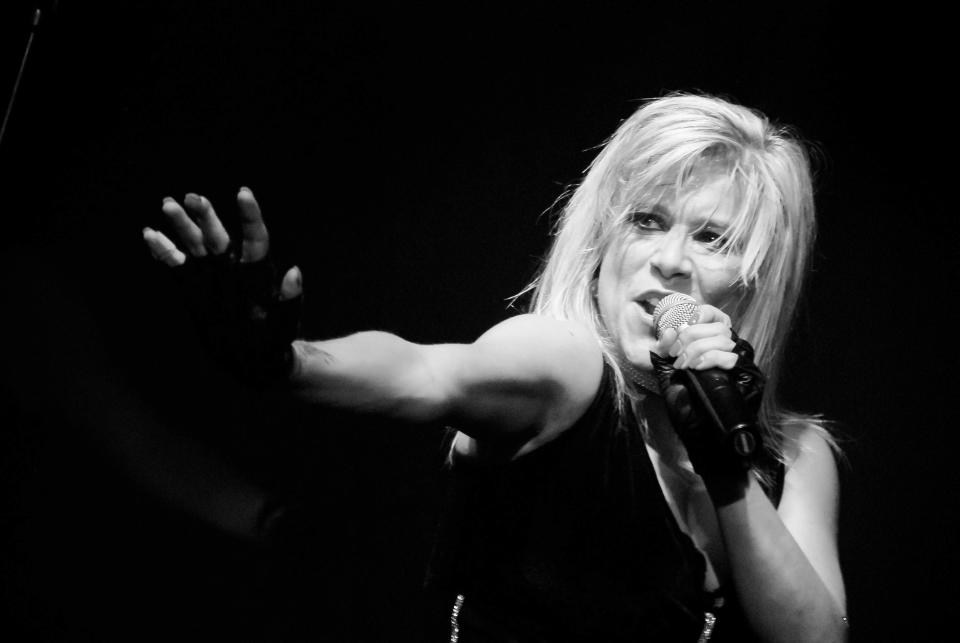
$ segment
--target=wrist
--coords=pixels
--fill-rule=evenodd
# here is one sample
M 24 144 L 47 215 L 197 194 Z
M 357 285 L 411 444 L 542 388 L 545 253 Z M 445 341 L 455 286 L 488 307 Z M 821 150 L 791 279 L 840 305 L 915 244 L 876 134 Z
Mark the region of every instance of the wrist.
M 710 481 L 704 479 L 704 483 L 715 507 L 724 507 L 743 499 L 746 495 L 748 484 L 748 480 L 745 475 L 741 478 L 737 479 L 718 479 Z
M 305 369 L 304 360 L 304 345 L 307 343 L 303 340 L 293 340 L 290 345 L 290 354 L 291 364 L 287 380 L 289 384 L 294 385 L 299 384 L 304 378 Z
M 750 473 L 749 468 L 744 468 L 740 462 L 732 462 L 721 463 L 714 461 L 708 463 L 698 462 L 694 459 L 694 469 L 701 478 L 715 507 L 723 507 L 743 499 L 747 492 L 750 480 Z

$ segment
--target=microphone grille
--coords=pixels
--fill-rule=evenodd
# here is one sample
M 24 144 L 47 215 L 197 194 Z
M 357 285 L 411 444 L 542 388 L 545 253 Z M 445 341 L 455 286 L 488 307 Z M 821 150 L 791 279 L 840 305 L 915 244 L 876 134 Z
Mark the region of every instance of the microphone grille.
M 680 293 L 673 293 L 661 299 L 653 311 L 653 322 L 658 339 L 667 329 L 671 328 L 678 331 L 683 327 L 695 322 L 699 315 L 699 305 L 696 300 L 688 295 Z

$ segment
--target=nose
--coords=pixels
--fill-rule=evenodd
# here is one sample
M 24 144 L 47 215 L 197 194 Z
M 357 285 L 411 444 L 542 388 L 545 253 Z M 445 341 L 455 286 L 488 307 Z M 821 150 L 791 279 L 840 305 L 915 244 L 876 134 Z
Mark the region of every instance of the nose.
M 655 272 L 666 281 L 678 279 L 685 279 L 691 277 L 693 265 L 687 251 L 687 235 L 680 225 L 675 225 L 661 238 L 661 242 L 651 258 L 651 264 Z

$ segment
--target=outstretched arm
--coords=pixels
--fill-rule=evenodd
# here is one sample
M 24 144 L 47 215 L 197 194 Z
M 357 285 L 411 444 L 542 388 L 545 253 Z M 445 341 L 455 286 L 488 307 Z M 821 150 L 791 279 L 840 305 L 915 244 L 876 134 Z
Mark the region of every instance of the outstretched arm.
M 294 341 L 289 376 L 295 390 L 304 398 L 319 403 L 390 416 L 409 421 L 438 421 L 454 424 L 473 437 L 503 438 L 521 448 L 531 448 L 569 427 L 589 405 L 599 384 L 603 363 L 598 341 L 587 329 L 577 324 L 531 315 L 518 315 L 495 326 L 470 344 L 415 344 L 385 332 L 365 332 L 327 341 Z M 163 209 L 180 245 L 159 231 L 144 229 L 144 239 L 156 259 L 179 270 L 186 263 L 224 254 L 231 242 L 207 198 L 190 193 L 182 206 L 171 198 L 165 199 Z M 264 261 L 269 250 L 269 236 L 258 205 L 249 189 L 241 188 L 237 198 L 243 229 L 241 265 Z M 301 293 L 299 272 L 295 267 L 286 273 L 278 290 L 279 300 L 293 299 Z M 234 350 L 247 351 L 247 345 L 239 341 Z
M 603 363 L 597 341 L 581 326 L 533 315 L 519 315 L 496 325 L 471 344 L 414 344 L 384 332 L 366 332 L 335 340 L 295 343 L 297 357 L 293 380 L 304 397 L 323 403 L 384 414 L 411 421 L 439 421 L 452 424 L 474 437 L 506 437 L 545 440 L 571 425 L 590 403 L 599 383 Z

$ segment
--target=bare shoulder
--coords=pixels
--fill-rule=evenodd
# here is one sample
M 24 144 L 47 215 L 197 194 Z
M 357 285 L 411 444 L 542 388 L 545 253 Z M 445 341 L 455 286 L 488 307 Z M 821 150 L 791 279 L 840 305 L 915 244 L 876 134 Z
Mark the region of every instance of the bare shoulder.
M 789 445 L 785 454 L 787 466 L 782 497 L 778 511 L 788 528 L 801 543 L 819 542 L 821 549 L 825 542 L 831 542 L 835 539 L 839 501 L 839 476 L 833 448 L 827 438 L 824 429 L 812 423 L 798 424 L 793 429 L 794 433 L 787 436 Z
M 794 421 L 785 429 L 786 444 L 784 456 L 787 468 L 787 476 L 797 482 L 807 482 L 812 483 L 819 481 L 836 486 L 837 478 L 837 462 L 835 452 L 826 429 L 810 421 Z
M 523 313 L 503 321 L 480 336 L 469 348 L 472 357 L 460 363 L 470 365 L 471 371 L 455 379 L 463 384 L 455 397 L 465 401 L 460 407 L 472 410 L 480 403 L 484 409 L 495 408 L 504 411 L 493 416 L 498 430 L 489 431 L 474 421 L 461 425 L 462 431 L 470 435 L 457 441 L 458 450 L 463 451 L 475 440 L 495 445 L 509 439 L 511 455 L 532 450 L 553 439 L 576 421 L 593 400 L 602 378 L 603 362 L 599 341 L 589 328 L 579 323 Z M 509 435 L 523 438 L 518 442 Z
M 533 340 L 540 342 L 558 342 L 565 345 L 574 344 L 574 348 L 594 352 L 599 350 L 596 338 L 586 326 L 578 322 L 566 320 L 560 320 L 550 317 L 529 313 L 512 316 L 494 326 L 482 335 L 477 341 L 496 339 L 507 339 L 512 337 L 526 341 Z
M 602 372 L 602 354 L 598 339 L 586 326 L 580 323 L 531 314 L 521 314 L 507 319 L 488 330 L 473 343 L 477 350 L 497 356 L 499 361 L 524 379 L 541 380 L 559 388 L 563 397 L 592 398 L 599 383 Z

